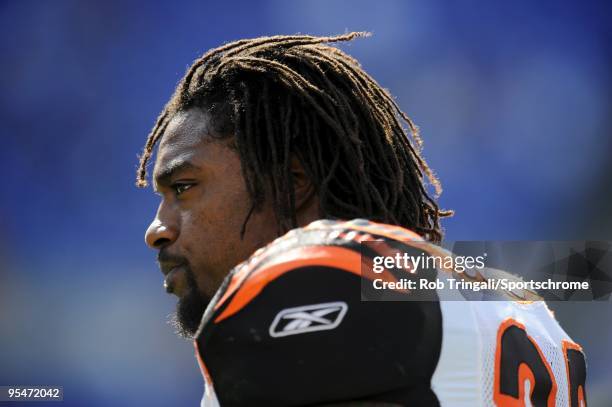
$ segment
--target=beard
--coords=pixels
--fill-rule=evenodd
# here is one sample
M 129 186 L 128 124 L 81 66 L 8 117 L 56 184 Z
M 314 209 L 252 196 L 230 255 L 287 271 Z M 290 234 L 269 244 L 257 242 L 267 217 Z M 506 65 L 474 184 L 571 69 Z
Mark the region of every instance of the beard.
M 195 335 L 199 327 L 202 318 L 210 299 L 199 291 L 197 285 L 193 272 L 187 266 L 186 271 L 187 291 L 185 295 L 178 300 L 175 313 L 171 317 L 170 322 L 175 329 L 177 334 L 182 337 L 189 340 L 195 339 Z

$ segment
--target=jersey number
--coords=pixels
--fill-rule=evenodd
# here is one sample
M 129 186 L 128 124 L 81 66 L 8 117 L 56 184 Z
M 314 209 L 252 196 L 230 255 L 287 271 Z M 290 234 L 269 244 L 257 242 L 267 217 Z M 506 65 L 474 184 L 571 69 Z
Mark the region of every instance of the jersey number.
M 508 319 L 500 325 L 497 337 L 497 345 L 495 359 L 494 399 L 496 405 L 502 407 L 532 406 L 537 407 L 543 406 L 550 407 L 555 406 L 557 390 L 557 384 L 551 368 L 535 340 L 526 333 L 525 326 L 513 319 Z M 586 402 L 585 392 L 586 366 L 584 355 L 579 345 L 563 340 L 563 352 L 566 363 L 566 369 L 569 395 L 571 402 L 571 407 L 586 407 Z

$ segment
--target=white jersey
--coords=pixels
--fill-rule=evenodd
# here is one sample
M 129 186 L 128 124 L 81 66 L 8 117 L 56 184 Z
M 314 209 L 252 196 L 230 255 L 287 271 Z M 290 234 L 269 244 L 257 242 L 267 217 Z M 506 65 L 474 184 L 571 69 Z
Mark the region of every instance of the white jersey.
M 432 386 L 442 406 L 531 406 L 536 391 L 542 402 L 537 404 L 549 406 L 586 406 L 584 383 L 586 374 L 585 358 L 580 346 L 574 342 L 561 327 L 544 301 L 466 301 L 459 298 L 457 293 L 450 290 L 438 290 L 442 314 L 443 330 L 441 356 L 432 379 Z
M 431 299 L 417 299 L 415 290 L 391 289 L 382 302 L 374 282 L 397 283 L 403 275 L 395 270 L 374 271 L 378 256 L 394 255 L 399 251 L 446 256 L 449 252 L 400 227 L 361 220 L 347 221 L 321 221 L 291 232 L 259 250 L 247 261 L 232 270 L 206 310 L 195 343 L 199 361 L 206 385 L 202 406 L 299 406 L 358 400 L 420 406 L 554 406 L 581 407 L 586 405 L 586 363 L 581 349 L 562 329 L 545 304 L 531 291 L 496 292 L 486 295 L 500 301 L 466 301 L 466 292 L 451 288 L 448 282 L 439 287 L 436 282 L 452 279 L 482 281 L 497 278 L 517 279 L 507 273 L 485 267 L 474 274 L 459 274 L 434 268 L 425 273 L 427 282 L 435 282 Z M 364 249 L 362 242 L 374 242 Z

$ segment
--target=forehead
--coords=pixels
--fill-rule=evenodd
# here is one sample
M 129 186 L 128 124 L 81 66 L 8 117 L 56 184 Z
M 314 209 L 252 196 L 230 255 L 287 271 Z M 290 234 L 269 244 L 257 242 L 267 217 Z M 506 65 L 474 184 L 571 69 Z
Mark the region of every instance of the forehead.
M 175 162 L 189 161 L 193 162 L 204 157 L 207 149 L 205 147 L 216 140 L 211 136 L 209 115 L 199 109 L 191 109 L 187 111 L 176 113 L 170 121 L 161 139 L 153 172 L 154 175 L 159 172 L 160 168 L 167 166 Z
M 159 146 L 156 162 L 156 168 L 160 163 L 173 160 L 173 159 L 187 155 L 193 155 L 199 147 L 212 141 L 210 134 L 210 120 L 208 114 L 199 109 L 190 109 L 190 110 L 176 113 L 169 123 L 161 139 Z

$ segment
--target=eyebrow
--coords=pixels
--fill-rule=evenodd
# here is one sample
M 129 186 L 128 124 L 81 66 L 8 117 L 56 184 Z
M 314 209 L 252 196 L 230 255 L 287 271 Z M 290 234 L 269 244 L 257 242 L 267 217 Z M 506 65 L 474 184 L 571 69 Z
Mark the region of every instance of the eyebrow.
M 201 170 L 201 168 L 195 165 L 191 162 L 186 160 L 174 160 L 160 169 L 156 174 L 154 178 L 154 184 L 153 186 L 156 191 L 158 186 L 165 186 L 169 185 L 172 178 L 178 174 L 184 171 L 191 170 Z

